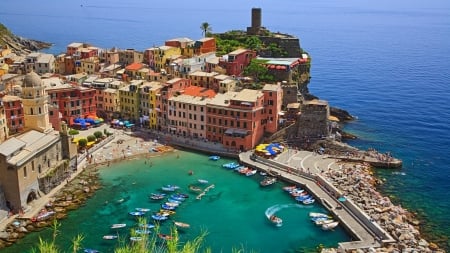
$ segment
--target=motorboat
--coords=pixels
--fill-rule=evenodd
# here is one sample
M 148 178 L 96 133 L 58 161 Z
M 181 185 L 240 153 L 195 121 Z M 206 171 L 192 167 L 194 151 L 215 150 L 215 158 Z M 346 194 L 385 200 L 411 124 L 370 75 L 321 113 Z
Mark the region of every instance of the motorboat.
M 330 218 L 330 216 L 328 214 L 316 212 L 310 212 L 309 215 L 309 217 L 314 218 L 320 218 L 318 217 L 326 218 Z
M 239 167 L 240 165 L 238 163 L 234 162 L 230 162 L 230 163 L 223 164 L 222 167 L 228 169 L 235 169 Z
M 283 221 L 282 220 L 281 218 L 275 215 L 271 215 L 270 217 L 269 215 L 269 220 L 274 224 L 277 226 L 281 226 Z
M 135 208 L 136 211 L 143 212 L 147 212 L 151 210 L 148 208 Z
M 216 161 L 220 159 L 220 156 L 216 155 L 211 155 L 213 156 L 209 156 L 209 160 L 211 160 Z
M 166 195 L 167 194 L 161 193 L 150 193 L 152 194 L 148 197 L 151 199 L 155 200 L 159 200 L 163 199 Z
M 189 228 L 190 226 L 190 224 L 177 221 L 174 221 L 175 226 L 179 228 Z
M 165 191 L 169 191 L 169 192 L 171 191 L 172 192 L 179 189 L 180 187 L 176 185 L 167 185 L 160 188 L 162 189 L 160 190 Z
M 257 172 L 257 171 L 255 168 L 254 170 L 250 170 L 245 173 L 246 176 L 251 176 L 256 174 Z
M 149 234 L 152 232 L 150 230 L 144 229 L 138 229 L 134 231 L 136 232 L 135 233 L 140 235 L 145 234 Z
M 302 203 L 306 205 L 313 204 L 315 201 L 315 199 L 311 197 L 310 198 L 303 200 Z
M 323 220 L 317 220 L 313 222 L 317 225 L 321 225 L 319 226 L 326 224 L 332 223 L 335 222 L 333 219 L 327 219 Z
M 155 227 L 155 225 L 153 224 L 148 223 L 150 224 L 139 224 L 139 227 L 145 229 L 151 229 Z
M 339 224 L 339 222 L 337 221 L 329 223 L 325 224 L 322 224 L 322 229 L 325 230 L 331 230 L 338 226 Z
M 201 184 L 207 184 L 210 182 L 208 180 L 200 179 L 198 179 L 198 182 Z
M 99 253 L 100 251 L 94 249 L 86 248 L 82 251 L 85 253 Z
M 137 242 L 135 241 L 140 241 L 144 238 L 141 237 L 138 237 L 134 236 L 135 237 L 130 237 L 130 241 Z
M 141 216 L 145 215 L 145 212 L 139 211 L 133 211 L 128 213 L 131 215 L 134 216 Z
M 168 216 L 163 215 L 159 214 L 155 214 L 151 216 L 152 218 L 153 219 L 159 221 L 163 221 L 168 219 Z

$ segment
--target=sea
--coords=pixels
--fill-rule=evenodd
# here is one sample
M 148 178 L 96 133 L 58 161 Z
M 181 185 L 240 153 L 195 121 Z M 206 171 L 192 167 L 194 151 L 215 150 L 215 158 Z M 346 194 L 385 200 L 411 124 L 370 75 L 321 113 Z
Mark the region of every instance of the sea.
M 357 135 L 359 139 L 348 141 L 351 145 L 364 149 L 371 148 L 390 153 L 404 162 L 401 169 L 376 169 L 376 174 L 384 183 L 378 188 L 396 203 L 416 214 L 421 222 L 421 231 L 430 240 L 438 243 L 449 251 L 450 221 L 447 215 L 450 205 L 448 194 L 450 187 L 450 85 L 450 2 L 443 0 L 420 1 L 416 0 L 381 1 L 353 0 L 333 1 L 327 0 L 305 1 L 290 0 L 270 1 L 255 0 L 243 1 L 234 0 L 213 2 L 204 0 L 191 1 L 95 0 L 58 1 L 54 0 L 29 1 L 23 0 L 3 0 L 0 12 L 0 21 L 17 35 L 53 43 L 53 47 L 45 51 L 56 54 L 63 52 L 70 42 L 86 42 L 102 48 L 132 48 L 140 50 L 163 44 L 165 40 L 181 37 L 202 39 L 201 23 L 208 22 L 215 33 L 233 30 L 244 30 L 251 25 L 251 7 L 262 8 L 262 25 L 271 31 L 292 34 L 300 39 L 301 45 L 312 57 L 310 92 L 334 106 L 348 111 L 357 119 L 343 125 L 344 130 Z M 314 246 L 320 243 L 333 244 L 346 237 L 345 232 L 337 231 L 326 236 L 308 233 L 308 222 L 295 221 L 277 229 L 264 222 L 264 210 L 270 206 L 290 203 L 278 189 L 261 190 L 252 179 L 239 177 L 214 167 L 207 169 L 204 156 L 193 153 L 183 153 L 182 157 L 193 159 L 189 166 L 202 167 L 202 171 L 221 174 L 206 174 L 211 181 L 221 181 L 214 190 L 223 194 L 206 206 L 207 201 L 188 203 L 186 210 L 195 205 L 199 207 L 182 213 L 180 218 L 195 224 L 202 224 L 209 228 L 208 242 L 213 245 L 214 251 L 229 251 L 230 247 L 240 245 L 263 252 L 294 252 L 298 245 Z M 106 201 L 114 201 L 114 197 L 100 190 L 88 204 L 63 221 L 63 234 L 74 234 L 68 224 L 80 224 L 74 232 L 101 234 L 107 225 L 103 216 L 111 216 L 108 221 L 120 220 L 118 212 L 101 206 Z M 121 177 L 120 166 L 130 171 L 139 170 L 139 161 L 137 166 L 119 165 L 101 173 L 105 185 L 115 185 L 116 180 L 123 180 L 119 187 L 130 196 L 130 203 L 137 206 L 139 195 L 129 183 L 135 179 L 132 173 Z M 147 178 L 148 192 L 165 183 L 180 182 L 177 178 L 186 176 L 186 172 L 178 172 L 180 165 L 169 166 L 171 159 L 165 159 L 163 168 L 168 173 Z M 304 212 L 302 208 L 288 207 L 281 212 Z M 36 243 L 38 234 L 24 239 Z M 298 231 L 284 231 L 294 225 Z M 293 219 L 302 219 L 303 213 L 298 217 L 292 214 Z M 240 219 L 237 223 L 231 222 L 232 218 Z M 233 189 L 238 196 L 230 196 Z M 200 212 L 213 212 L 215 216 Z M 215 210 L 208 206 L 218 205 Z M 224 219 L 217 223 L 211 221 Z

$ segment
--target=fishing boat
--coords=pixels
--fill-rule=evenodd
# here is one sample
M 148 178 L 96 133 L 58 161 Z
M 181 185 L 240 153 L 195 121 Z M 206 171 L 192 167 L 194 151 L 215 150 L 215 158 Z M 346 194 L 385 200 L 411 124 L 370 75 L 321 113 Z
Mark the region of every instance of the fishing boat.
M 135 208 L 136 211 L 143 212 L 147 212 L 151 210 L 148 208 Z
M 261 171 L 258 173 L 262 176 L 267 176 L 267 172 L 263 171 Z
M 165 205 L 173 207 L 178 207 L 179 205 L 179 203 L 175 202 L 166 202 Z
M 268 186 L 273 184 L 278 180 L 274 177 L 270 177 L 269 176 L 265 177 L 261 182 L 260 180 L 260 185 L 263 186 Z
M 190 224 L 177 221 L 174 221 L 175 226 L 179 228 L 189 228 L 190 226 Z
M 331 230 L 338 226 L 339 222 L 337 221 L 334 222 L 326 224 L 322 224 L 322 229 L 325 230 Z
M 120 223 L 118 224 L 113 224 L 111 225 L 111 229 L 115 229 L 122 228 L 126 227 L 126 224 L 124 223 Z
M 141 216 L 145 215 L 145 212 L 139 211 L 133 211 L 128 213 L 131 215 L 134 216 Z
M 174 214 L 177 213 L 173 210 L 170 210 L 160 209 L 158 213 L 161 215 L 165 216 L 169 216 Z
M 56 213 L 53 211 L 44 211 L 46 212 L 42 212 L 38 214 L 34 219 L 33 217 L 33 221 L 43 221 L 48 219 L 54 215 Z
M 275 215 L 271 215 L 270 217 L 269 215 L 269 220 L 274 224 L 277 226 L 281 226 L 283 221 L 282 220 L 281 218 Z
M 299 196 L 295 197 L 295 200 L 299 201 L 297 202 L 302 202 L 307 199 L 312 198 L 310 195 L 301 195 L 303 196 Z
M 209 156 L 209 160 L 211 160 L 216 161 L 220 159 L 220 156 L 216 155 L 211 155 L 213 156 Z
M 104 235 L 103 238 L 105 240 L 113 240 L 118 238 L 118 236 L 116 235 Z
M 150 193 L 152 194 L 148 197 L 154 200 L 159 200 L 163 199 L 166 195 L 167 194 L 161 193 Z
M 170 199 L 178 201 L 184 201 L 186 198 L 183 196 L 179 194 L 174 194 L 170 196 Z
M 208 180 L 200 179 L 198 179 L 198 182 L 201 184 L 207 184 L 210 182 Z
M 174 198 L 169 197 L 167 200 L 167 202 L 179 204 L 183 203 L 181 202 L 183 201 L 172 199 Z
M 162 208 L 166 210 L 174 210 L 177 208 L 175 206 L 171 206 L 164 203 L 165 204 L 161 204 L 161 208 Z
M 179 186 L 173 185 L 167 185 L 160 188 L 162 189 L 160 190 L 165 191 L 172 191 L 172 192 L 179 189 Z

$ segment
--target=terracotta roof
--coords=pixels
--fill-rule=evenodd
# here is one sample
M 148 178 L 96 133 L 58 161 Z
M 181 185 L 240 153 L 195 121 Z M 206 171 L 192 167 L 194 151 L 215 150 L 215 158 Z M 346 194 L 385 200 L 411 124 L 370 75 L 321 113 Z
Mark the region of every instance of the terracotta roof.
M 202 87 L 194 86 L 190 86 L 185 89 L 183 93 L 184 95 L 188 95 L 196 97 L 205 97 L 212 98 L 216 96 L 216 94 L 214 90 L 210 89 L 206 89 Z
M 133 63 L 127 66 L 126 67 L 125 69 L 127 70 L 134 71 L 141 69 L 143 66 L 143 64 L 141 63 Z

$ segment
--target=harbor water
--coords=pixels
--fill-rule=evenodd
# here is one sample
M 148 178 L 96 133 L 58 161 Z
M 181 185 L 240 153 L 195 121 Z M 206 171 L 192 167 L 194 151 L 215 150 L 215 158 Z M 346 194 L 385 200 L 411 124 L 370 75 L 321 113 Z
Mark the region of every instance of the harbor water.
M 284 0 L 280 1 L 240 1 L 234 0 L 213 2 L 202 0 L 192 2 L 180 1 L 161 2 L 155 3 L 141 0 L 121 1 L 114 0 L 44 1 L 8 0 L 2 2 L 0 21 L 18 35 L 55 43 L 47 52 L 61 53 L 70 42 L 87 42 L 102 48 L 133 48 L 142 51 L 149 47 L 162 45 L 165 40 L 180 37 L 188 37 L 195 40 L 202 37 L 201 22 L 208 22 L 216 33 L 232 30 L 244 30 L 251 25 L 250 13 L 252 7 L 262 7 L 262 25 L 275 32 L 280 31 L 299 37 L 302 47 L 312 56 L 311 81 L 308 87 L 312 93 L 334 106 L 347 110 L 358 119 L 345 125 L 345 130 L 357 135 L 358 139 L 349 143 L 362 148 L 374 148 L 382 152 L 388 152 L 403 160 L 403 168 L 399 170 L 377 170 L 378 175 L 385 180 L 380 189 L 396 203 L 417 214 L 421 221 L 421 229 L 428 237 L 438 241 L 449 250 L 450 222 L 446 214 L 450 208 L 450 200 L 445 193 L 450 189 L 450 156 L 448 151 L 450 126 L 450 105 L 447 101 L 450 94 L 450 18 L 450 2 L 444 0 L 426 1 L 412 0 L 387 1 L 331 1 L 327 0 L 309 1 Z M 232 242 L 242 240 L 232 237 Z
M 308 212 L 327 212 L 319 204 L 307 205 L 299 204 L 281 188 L 286 185 L 280 182 L 262 188 L 259 183 L 263 177 L 258 174 L 247 177 L 232 170 L 224 169 L 221 165 L 233 160 L 222 159 L 215 161 L 209 160 L 207 155 L 189 152 L 177 151 L 178 152 L 144 160 L 134 160 L 102 168 L 100 172 L 103 186 L 83 207 L 70 213 L 67 219 L 63 220 L 58 241 L 60 248 L 68 251 L 72 238 L 79 234 L 84 235 L 83 246 L 89 248 L 93 248 L 105 252 L 111 252 L 121 239 L 128 241 L 131 228 L 137 228 L 137 219 L 128 213 L 138 208 L 148 208 L 152 210 L 145 216 L 152 223 L 151 213 L 159 211 L 164 200 L 153 200 L 148 198 L 151 193 L 161 193 L 161 187 L 170 184 L 180 186 L 179 192 L 189 194 L 189 198 L 182 202 L 170 219 L 160 223 L 161 233 L 170 233 L 174 220 L 190 224 L 189 229 L 179 229 L 180 241 L 192 240 L 204 231 L 208 233 L 204 245 L 210 247 L 215 252 L 229 252 L 233 249 L 253 250 L 257 252 L 302 252 L 302 250 L 314 250 L 319 244 L 330 247 L 337 247 L 338 242 L 352 240 L 342 228 L 338 227 L 332 231 L 324 231 L 310 220 Z M 48 229 L 41 232 L 32 234 L 19 241 L 16 245 L 1 250 L 1 252 L 29 252 L 30 248 L 35 247 L 38 235 L 48 239 L 52 230 Z M 195 197 L 200 193 L 189 190 L 191 184 L 203 189 L 213 185 L 200 200 Z M 270 222 L 266 215 L 275 214 L 283 220 L 283 225 L 279 227 Z M 120 240 L 102 240 L 103 235 L 118 233 Z M 111 229 L 111 224 L 126 223 L 128 227 L 120 229 Z M 202 184 L 198 182 L 199 178 L 209 182 Z

